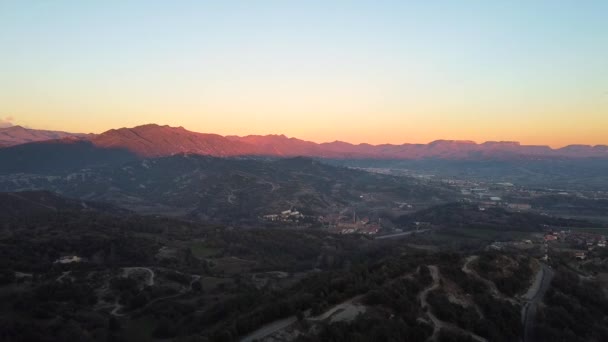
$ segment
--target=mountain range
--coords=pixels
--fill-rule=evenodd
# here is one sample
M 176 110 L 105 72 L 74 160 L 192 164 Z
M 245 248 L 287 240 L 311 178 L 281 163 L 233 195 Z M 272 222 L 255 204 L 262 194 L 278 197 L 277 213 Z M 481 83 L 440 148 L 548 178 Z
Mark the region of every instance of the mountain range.
M 86 134 L 70 133 L 61 131 L 39 130 L 25 128 L 21 126 L 12 126 L 4 128 L 0 128 L 0 147 L 12 146 L 26 143 L 51 140 L 56 139 L 61 139 L 71 137 L 86 137 Z
M 425 159 L 429 158 L 442 159 L 527 159 L 560 157 L 565 158 L 608 158 L 608 145 L 571 145 L 556 149 L 543 145 L 522 145 L 518 142 L 506 141 L 490 141 L 479 144 L 472 141 L 454 140 L 437 140 L 427 144 L 383 144 L 379 145 L 363 144 L 355 144 L 339 141 L 324 143 L 317 143 L 279 135 L 226 136 L 188 131 L 182 127 L 174 127 L 150 124 L 129 128 L 113 129 L 100 134 L 77 134 L 29 129 L 18 126 L 0 129 L 0 156 L 13 148 L 25 149 L 17 145 L 28 144 L 27 150 L 48 149 L 48 143 L 65 147 L 66 144 L 86 144 L 91 148 L 120 150 L 140 158 L 161 157 L 184 153 L 219 157 L 242 156 L 255 156 L 288 157 L 301 156 L 325 158 L 382 159 Z

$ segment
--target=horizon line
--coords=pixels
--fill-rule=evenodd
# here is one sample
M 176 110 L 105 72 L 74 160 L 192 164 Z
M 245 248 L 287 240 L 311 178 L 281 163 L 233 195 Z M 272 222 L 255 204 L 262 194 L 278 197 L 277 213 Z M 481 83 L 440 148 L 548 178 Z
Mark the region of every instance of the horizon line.
M 132 129 L 145 126 L 153 126 L 175 128 L 181 128 L 190 132 L 204 134 L 213 134 L 221 136 L 225 138 L 232 137 L 238 137 L 242 138 L 252 136 L 258 136 L 262 137 L 271 136 L 282 136 L 288 139 L 294 139 L 317 144 L 344 143 L 355 146 L 364 145 L 377 146 L 390 145 L 394 146 L 411 145 L 428 145 L 437 142 L 442 141 L 464 143 L 479 145 L 487 143 L 514 143 L 520 146 L 545 146 L 555 150 L 571 146 L 588 146 L 592 147 L 601 146 L 608 146 L 608 142 L 603 144 L 593 144 L 571 143 L 557 146 L 548 144 L 525 144 L 515 140 L 487 140 L 480 142 L 469 139 L 460 139 L 438 138 L 425 143 L 401 142 L 403 143 L 384 143 L 374 144 L 366 142 L 356 143 L 338 139 L 331 141 L 324 141 L 320 142 L 315 140 L 290 136 L 283 133 L 249 134 L 242 135 L 234 134 L 223 134 L 211 132 L 201 132 L 189 129 L 183 126 L 172 126 L 168 124 L 147 123 L 140 124 L 130 127 L 122 126 L 124 127 L 106 129 L 98 133 L 90 132 L 75 132 L 66 130 L 62 130 L 43 128 L 34 128 L 28 125 L 15 124 L 5 127 L 0 127 L 0 131 L 7 129 L 18 127 L 30 130 L 38 130 L 60 132 L 78 135 L 100 135 L 113 130 L 126 129 Z

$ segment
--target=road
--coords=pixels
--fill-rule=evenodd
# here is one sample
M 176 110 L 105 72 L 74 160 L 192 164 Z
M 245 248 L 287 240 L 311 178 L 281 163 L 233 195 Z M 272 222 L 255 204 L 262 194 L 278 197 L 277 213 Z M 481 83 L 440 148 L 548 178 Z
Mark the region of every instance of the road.
M 284 329 L 295 323 L 297 320 L 296 316 L 293 316 L 267 324 L 239 340 L 242 342 L 251 342 L 257 340 L 261 340 L 266 337 L 276 332 Z
M 537 308 L 549 287 L 554 273 L 547 265 L 543 264 L 541 268 L 537 274 L 534 282 L 526 294 L 522 298 L 527 301 L 522 309 L 522 318 L 524 325 L 524 342 L 529 342 L 533 341 L 532 337 L 533 325 L 536 318 Z M 419 293 L 418 298 L 427 315 L 432 323 L 434 328 L 433 333 L 429 340 L 433 341 L 437 341 L 441 329 L 455 331 L 468 335 L 475 341 L 480 342 L 488 342 L 486 339 L 472 332 L 461 328 L 451 323 L 442 321 L 432 313 L 432 309 L 427 300 L 428 294 L 440 287 L 440 276 L 439 269 L 434 265 L 428 266 L 433 280 L 432 284 Z M 241 342 L 251 342 L 255 340 L 261 340 L 277 332 L 285 329 L 297 322 L 295 315 L 287 318 L 275 321 L 264 326 L 240 339 Z M 495 296 L 512 301 L 513 299 L 504 296 L 498 291 L 493 283 L 486 279 L 479 276 L 474 270 L 470 268 L 470 263 L 476 260 L 478 256 L 470 256 L 463 267 L 463 271 L 481 280 L 489 286 Z M 347 308 L 357 298 L 353 298 L 331 308 L 319 316 L 305 318 L 310 321 L 321 320 L 329 318 Z M 408 232 L 409 235 L 415 232 Z
M 522 321 L 524 328 L 524 333 L 523 342 L 531 342 L 535 340 L 533 335 L 538 306 L 541 301 L 548 290 L 552 279 L 554 275 L 554 271 L 550 267 L 545 264 L 541 264 L 541 267 L 536 275 L 535 280 L 529 290 L 522 298 L 527 301 L 522 308 Z
M 376 240 L 382 239 L 386 239 L 397 238 L 411 235 L 413 234 L 426 232 L 430 230 L 431 229 L 420 229 L 422 230 L 411 231 L 400 233 L 375 237 Z
M 123 276 L 128 277 L 129 277 L 131 272 L 134 271 L 146 271 L 149 275 L 146 280 L 146 285 L 149 286 L 153 286 L 154 284 L 154 279 L 155 275 L 154 271 L 149 268 L 143 267 L 125 267 L 127 268 L 123 268 Z
M 114 308 L 110 313 L 111 315 L 119 317 L 124 316 L 124 314 L 120 313 L 120 312 L 124 306 L 120 304 L 119 305 L 118 298 L 113 305 L 114 307 Z
M 494 297 L 503 297 L 502 295 L 493 282 L 480 276 L 475 270 L 470 267 L 470 264 L 475 261 L 480 257 L 476 255 L 472 255 L 467 257 L 465 263 L 462 268 L 462 271 L 467 274 L 472 276 L 486 285 L 489 289 L 491 293 Z
M 432 341 L 437 341 L 441 329 L 456 331 L 469 336 L 475 341 L 480 342 L 487 342 L 486 339 L 470 331 L 461 328 L 453 324 L 441 320 L 434 315 L 430 306 L 427 301 L 428 293 L 437 289 L 440 285 L 440 278 L 439 269 L 434 265 L 428 266 L 433 280 L 432 284 L 421 292 L 418 296 L 422 309 L 425 310 L 434 327 L 433 333 L 429 339 Z
M 157 302 L 178 297 L 182 295 L 187 292 L 192 290 L 192 285 L 201 278 L 199 275 L 191 275 L 192 279 L 187 288 L 183 287 L 178 293 L 162 297 L 156 298 L 150 301 L 144 306 L 134 311 L 129 313 L 130 314 L 143 311 L 144 309 Z M 127 314 L 119 312 L 124 308 L 124 305 L 119 304 L 118 299 L 114 304 L 113 303 L 114 308 L 111 312 L 112 315 L 117 316 L 124 316 Z M 136 269 L 149 271 L 150 277 L 147 282 L 148 286 L 152 286 L 154 283 L 154 273 L 151 269 L 147 268 L 139 267 L 131 267 L 130 270 Z
M 153 270 L 149 268 L 143 267 L 124 267 L 123 270 L 123 276 L 128 278 L 132 272 L 137 271 L 143 271 L 147 272 L 149 276 L 146 278 L 145 283 L 148 286 L 154 286 L 154 280 L 155 274 Z M 120 317 L 126 315 L 120 311 L 125 307 L 119 303 L 117 298 L 114 304 L 111 305 L 115 308 L 109 313 L 114 316 Z M 162 298 L 165 299 L 167 298 Z
M 58 282 L 63 282 L 63 279 L 70 275 L 71 271 L 66 271 L 61 273 L 63 274 L 59 276 L 56 280 Z
M 433 283 L 428 287 L 421 291 L 418 297 L 421 304 L 421 308 L 426 311 L 433 324 L 433 328 L 434 328 L 432 336 L 430 338 L 431 341 L 436 341 L 443 322 L 438 319 L 431 311 L 427 301 L 428 293 L 435 290 L 439 287 L 439 278 L 438 274 L 439 272 L 437 266 L 428 266 L 433 280 Z
M 516 305 L 520 304 L 514 299 L 506 296 L 501 293 L 497 288 L 494 282 L 487 279 L 478 274 L 474 269 L 470 267 L 470 264 L 475 261 L 480 257 L 476 255 L 472 255 L 467 257 L 465 263 L 462 268 L 462 271 L 467 274 L 470 275 L 486 285 L 489 289 L 492 296 L 499 299 L 510 302 L 510 303 Z
M 325 320 L 329 318 L 331 322 L 344 321 L 351 321 L 356 318 L 357 315 L 366 311 L 366 307 L 358 302 L 363 296 L 357 296 L 341 303 L 331 308 L 325 312 L 317 316 L 307 318 L 307 320 L 312 321 L 321 321 Z
M 332 322 L 343 321 L 349 321 L 355 318 L 360 313 L 365 312 L 365 306 L 357 302 L 363 297 L 361 296 L 357 296 L 334 306 L 318 316 L 309 317 L 310 311 L 309 309 L 305 314 L 306 320 L 310 322 L 320 321 L 324 321 L 328 319 Z M 285 329 L 297 322 L 297 316 L 292 316 L 287 318 L 275 321 L 265 325 L 251 333 L 240 339 L 240 342 L 251 342 L 255 340 L 261 340 L 275 333 Z

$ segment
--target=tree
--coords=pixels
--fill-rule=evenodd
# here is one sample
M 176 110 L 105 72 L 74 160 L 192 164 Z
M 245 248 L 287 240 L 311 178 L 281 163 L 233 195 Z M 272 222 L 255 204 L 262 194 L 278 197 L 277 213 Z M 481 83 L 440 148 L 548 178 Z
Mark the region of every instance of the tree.
M 167 318 L 162 318 L 158 323 L 153 333 L 154 337 L 161 338 L 170 338 L 175 336 L 176 332 L 174 327 L 171 321 Z
M 192 283 L 191 287 L 194 292 L 202 293 L 203 292 L 203 288 L 201 283 L 200 281 L 196 281 Z
M 121 329 L 121 325 L 119 320 L 114 316 L 111 316 L 108 321 L 108 330 L 111 332 L 115 332 L 120 330 Z
M 0 285 L 3 285 L 11 283 L 15 280 L 15 275 L 13 271 L 11 270 L 6 269 L 2 269 L 1 271 L 0 269 Z

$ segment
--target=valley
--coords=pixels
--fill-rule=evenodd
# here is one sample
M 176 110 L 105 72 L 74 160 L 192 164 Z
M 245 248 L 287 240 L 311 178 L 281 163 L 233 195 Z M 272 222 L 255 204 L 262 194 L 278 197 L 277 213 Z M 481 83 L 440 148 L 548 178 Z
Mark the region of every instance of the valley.
M 572 165 L 558 170 L 560 175 L 537 183 L 532 176 L 524 181 L 516 170 L 502 176 L 491 169 L 477 173 L 464 172 L 451 161 L 380 161 L 299 157 L 237 156 L 237 150 L 224 150 L 222 157 L 180 151 L 171 155 L 156 155 L 150 151 L 169 151 L 170 146 L 143 145 L 138 151 L 121 147 L 132 131 L 119 130 L 103 137 L 103 148 L 83 140 L 17 145 L 0 156 L 16 162 L 0 166 L 0 324 L 0 339 L 20 341 L 89 340 L 139 341 L 365 341 L 369 340 L 460 341 L 550 341 L 565 327 L 570 341 L 603 341 L 608 335 L 602 323 L 608 312 L 606 232 L 608 228 L 606 180 L 600 176 L 603 165 L 596 161 L 578 160 L 591 169 L 576 176 L 594 175 L 571 186 L 561 180 L 573 172 Z M 183 139 L 189 132 L 163 128 L 171 139 Z M 264 138 L 232 139 L 237 144 L 270 143 Z M 192 145 L 218 150 L 218 145 L 202 145 L 200 140 Z M 530 166 L 544 168 L 553 160 Z M 146 135 L 156 131 L 158 127 L 148 126 Z M 500 162 L 515 166 L 519 161 Z
M 553 310 L 543 302 L 543 297 L 559 295 L 550 276 L 538 276 L 544 272 L 555 273 L 555 279 L 569 279 L 576 273 L 585 279 L 569 285 L 600 295 L 599 278 L 608 271 L 595 267 L 595 275 L 583 271 L 595 263 L 579 262 L 559 244 L 545 242 L 544 225 L 579 225 L 579 221 L 527 215 L 491 210 L 482 212 L 466 204 L 441 206 L 410 214 L 413 221 L 430 214 L 438 219 L 413 234 L 400 234 L 392 238 L 376 239 L 360 234 L 335 234 L 320 227 L 303 229 L 273 228 L 243 229 L 156 216 L 142 216 L 119 208 L 86 201 L 66 199 L 47 192 L 4 193 L 0 198 L 5 204 L 0 211 L 3 279 L 0 292 L 4 304 L 0 319 L 9 330 L 2 331 L 3 336 L 19 340 L 26 337 L 44 340 L 43 331 L 57 331 L 49 338 L 151 340 L 173 338 L 224 340 L 304 341 L 360 338 L 373 339 L 406 339 L 444 341 L 472 339 L 476 340 L 509 341 L 520 336 L 531 336 L 558 328 L 544 318 L 547 310 Z M 478 215 L 473 221 L 489 234 L 479 235 L 471 228 L 472 236 L 454 217 Z M 600 248 L 588 253 L 587 260 L 607 260 L 606 250 Z M 16 320 L 35 325 L 21 331 Z M 516 217 L 518 222 L 531 222 L 515 227 L 509 225 Z M 603 299 L 593 305 L 606 305 Z M 580 335 L 592 339 L 597 335 Z
M 608 342 L 608 1 L 234 1 L 0 1 L 0 342 Z

